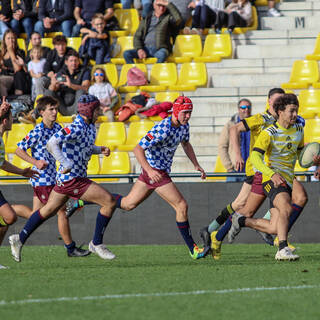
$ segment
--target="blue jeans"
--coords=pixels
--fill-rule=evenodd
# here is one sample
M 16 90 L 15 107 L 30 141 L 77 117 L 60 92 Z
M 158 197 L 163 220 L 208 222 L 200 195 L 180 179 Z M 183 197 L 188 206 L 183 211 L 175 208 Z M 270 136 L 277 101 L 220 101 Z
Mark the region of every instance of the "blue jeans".
M 9 29 L 9 26 L 4 22 L 0 20 L 0 39 L 2 40 L 4 34 L 7 29 Z
M 150 48 L 144 47 L 143 49 L 146 53 L 148 58 L 149 57 L 153 57 L 157 58 L 157 63 L 164 63 L 169 54 L 168 50 L 164 48 L 161 48 L 157 50 L 156 48 Z M 127 64 L 133 64 L 134 62 L 133 58 L 138 58 L 138 50 L 134 49 L 130 49 L 132 50 L 126 50 L 123 55 L 125 60 Z
M 242 182 L 247 178 L 244 176 L 229 176 L 228 178 L 227 176 L 226 182 Z M 235 173 L 238 171 L 231 171 Z
M 21 31 L 21 25 L 23 26 L 23 30 L 27 33 L 28 40 L 29 39 L 33 31 L 34 24 L 34 20 L 32 18 L 28 17 L 18 20 L 12 19 L 10 23 L 11 27 L 13 30 L 17 35 L 19 38 L 19 34 L 23 31 Z
M 80 29 L 83 28 L 89 28 L 90 30 L 90 26 L 89 24 L 83 25 L 75 24 L 72 29 L 72 37 L 79 37 L 80 33 Z
M 66 20 L 61 23 L 62 24 L 58 23 L 54 25 L 53 25 L 51 29 L 47 29 L 45 28 L 42 20 L 38 20 L 35 25 L 34 30 L 35 31 L 39 33 L 40 33 L 41 37 L 44 37 L 44 33 L 51 32 L 58 32 L 62 31 L 63 35 L 66 37 L 71 37 L 72 35 L 72 28 L 74 24 L 74 21 L 72 20 Z
M 153 4 L 152 6 L 153 1 L 151 0 L 141 0 L 142 6 L 142 12 L 141 14 L 144 19 L 153 9 Z M 133 3 L 133 0 L 121 0 L 123 10 L 124 9 L 130 9 Z

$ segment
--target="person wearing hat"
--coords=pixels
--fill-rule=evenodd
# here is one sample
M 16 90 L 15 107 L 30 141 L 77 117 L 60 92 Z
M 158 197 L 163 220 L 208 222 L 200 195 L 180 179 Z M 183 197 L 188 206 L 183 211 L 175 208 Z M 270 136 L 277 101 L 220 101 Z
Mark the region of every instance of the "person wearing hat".
M 100 102 L 95 96 L 86 94 L 81 96 L 78 102 L 78 114 L 73 123 L 54 134 L 49 140 L 47 144 L 47 149 L 60 164 L 56 179 L 56 184 L 50 194 L 47 204 L 39 210 L 35 211 L 30 217 L 21 232 L 10 236 L 9 240 L 11 247 L 11 252 L 13 257 L 17 262 L 21 262 L 21 251 L 24 244 L 33 232 L 46 220 L 55 214 L 67 201 L 69 197 L 92 202 L 101 206 L 96 221 L 96 226 L 93 240 L 89 244 L 89 251 L 97 254 L 103 259 L 112 259 L 116 256 L 110 251 L 106 247 L 102 242 L 104 232 L 112 216 L 116 203 L 112 195 L 98 184 L 87 178 L 87 166 L 92 154 L 102 154 L 109 157 L 110 152 L 109 148 L 102 146 L 95 146 L 96 129 L 94 124 L 98 116 L 99 112 Z

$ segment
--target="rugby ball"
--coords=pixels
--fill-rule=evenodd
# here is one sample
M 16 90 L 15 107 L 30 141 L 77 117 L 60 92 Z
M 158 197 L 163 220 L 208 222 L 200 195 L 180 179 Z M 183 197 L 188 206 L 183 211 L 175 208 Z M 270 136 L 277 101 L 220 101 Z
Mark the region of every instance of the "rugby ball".
M 299 157 L 299 163 L 302 168 L 308 168 L 314 165 L 313 160 L 315 156 L 319 156 L 320 154 L 320 144 L 316 142 L 312 142 L 312 143 L 307 144 L 302 150 Z

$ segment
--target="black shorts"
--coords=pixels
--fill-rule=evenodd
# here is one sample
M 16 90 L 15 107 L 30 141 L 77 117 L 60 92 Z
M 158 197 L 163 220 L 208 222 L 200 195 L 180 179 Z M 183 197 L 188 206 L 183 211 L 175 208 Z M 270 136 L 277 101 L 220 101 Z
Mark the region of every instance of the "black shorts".
M 273 208 L 273 202 L 277 194 L 284 192 L 289 194 L 291 198 L 292 191 L 291 187 L 287 184 L 282 184 L 278 187 L 276 188 L 273 183 L 272 180 L 269 180 L 264 183 L 263 184 L 263 189 L 265 196 L 269 198 L 270 200 L 270 208 Z
M 4 196 L 3 195 L 1 191 L 0 192 L 0 207 L 5 204 L 8 203 Z
M 244 182 L 250 185 L 252 185 L 254 177 L 254 175 L 250 175 L 252 176 L 246 176 Z

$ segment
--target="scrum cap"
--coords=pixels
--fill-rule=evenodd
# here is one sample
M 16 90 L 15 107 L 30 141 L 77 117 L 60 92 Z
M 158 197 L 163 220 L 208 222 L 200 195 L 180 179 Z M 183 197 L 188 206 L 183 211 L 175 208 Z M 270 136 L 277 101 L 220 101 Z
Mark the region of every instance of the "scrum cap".
M 177 119 L 180 112 L 184 112 L 189 111 L 190 113 L 193 109 L 193 105 L 191 99 L 187 97 L 183 96 L 179 96 L 175 101 L 173 104 L 173 114 Z
M 88 94 L 81 95 L 78 101 L 78 113 L 85 116 L 89 119 L 91 120 L 93 116 L 93 114 L 96 108 L 97 108 L 100 106 L 100 102 L 98 98 L 96 96 Z

